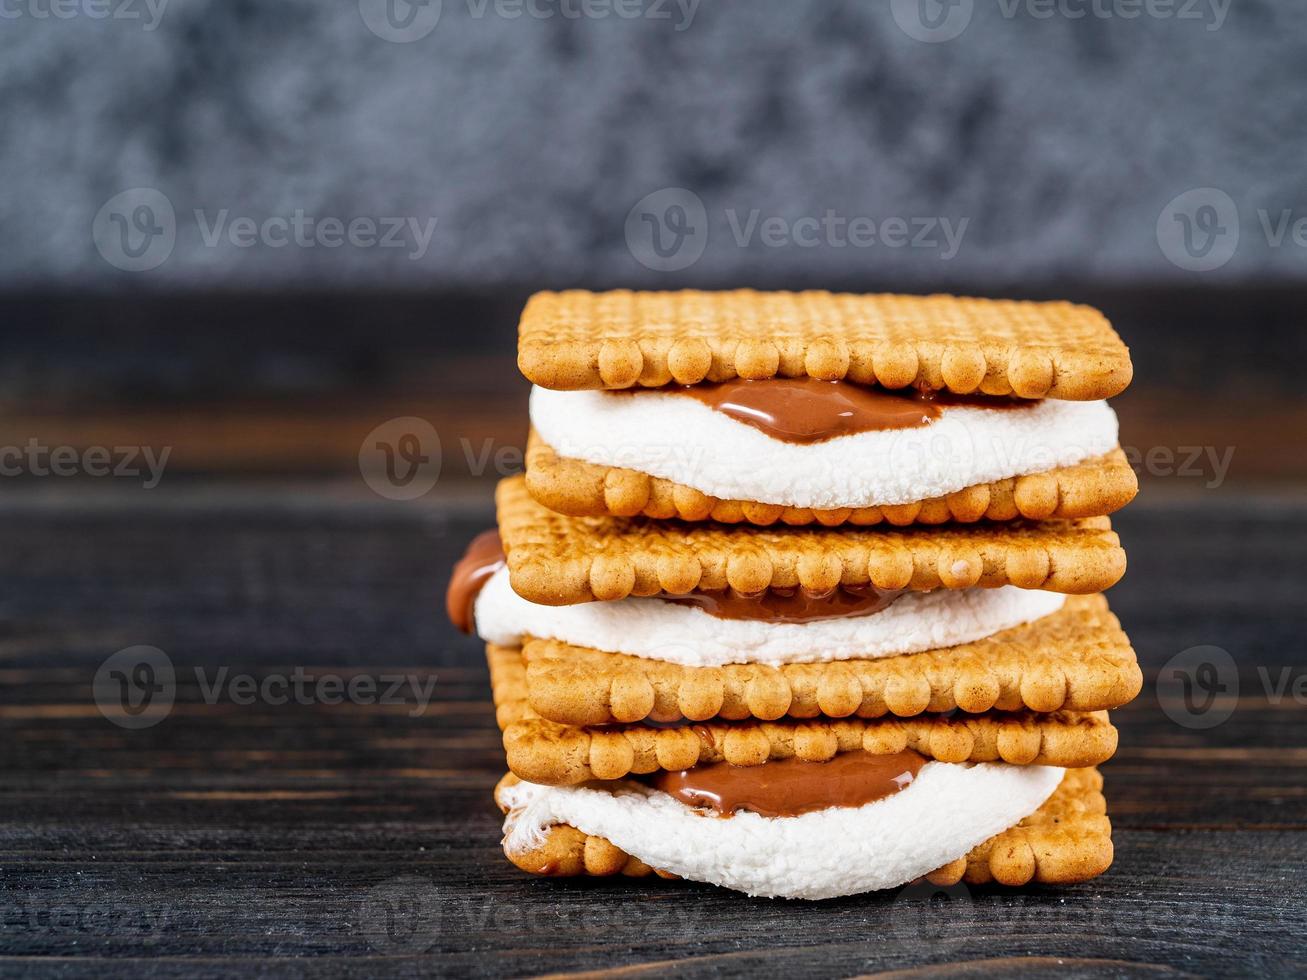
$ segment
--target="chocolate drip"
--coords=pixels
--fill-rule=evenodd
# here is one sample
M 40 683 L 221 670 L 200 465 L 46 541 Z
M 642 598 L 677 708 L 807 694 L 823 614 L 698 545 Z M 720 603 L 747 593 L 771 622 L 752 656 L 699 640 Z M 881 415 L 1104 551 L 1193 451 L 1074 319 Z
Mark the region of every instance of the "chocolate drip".
M 446 607 L 449 618 L 458 629 L 466 633 L 472 633 L 474 626 L 474 608 L 476 599 L 488 579 L 505 564 L 506 560 L 498 530 L 488 530 L 478 535 L 468 546 L 464 555 L 454 567 L 446 595 Z

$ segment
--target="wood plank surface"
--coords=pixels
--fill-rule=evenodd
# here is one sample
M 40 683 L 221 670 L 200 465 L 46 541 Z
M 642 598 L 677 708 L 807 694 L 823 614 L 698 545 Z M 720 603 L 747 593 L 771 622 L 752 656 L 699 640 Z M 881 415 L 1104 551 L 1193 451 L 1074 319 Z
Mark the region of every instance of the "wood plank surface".
M 1132 566 L 1111 597 L 1145 665 L 1145 694 L 1117 715 L 1122 749 L 1104 769 L 1117 861 L 1102 879 L 1074 888 L 917 888 L 819 903 L 755 900 L 689 882 L 541 881 L 517 873 L 499 853 L 500 819 L 489 793 L 504 766 L 478 643 L 450 630 L 440 604 L 449 564 L 490 517 L 489 505 L 433 496 L 412 504 L 277 483 L 242 489 L 177 480 L 151 492 L 12 488 L 0 502 L 5 538 L 0 553 L 0 976 L 316 976 L 681 975 L 1124 976 L 1301 975 L 1307 965 L 1307 708 L 1292 686 L 1307 673 L 1307 507 L 1293 500 L 1212 495 L 1138 502 L 1117 520 Z M 156 725 L 134 730 L 110 722 L 96 704 L 95 674 L 111 653 L 143 643 L 165 651 L 176 673 L 176 702 Z M 1157 674 L 1177 653 L 1201 644 L 1224 648 L 1237 664 L 1239 692 L 1227 720 L 1208 729 L 1177 723 L 1175 701 L 1158 702 Z M 314 678 L 435 681 L 430 703 L 408 687 L 399 704 L 275 703 L 260 693 L 245 705 L 235 675 L 289 680 L 297 670 Z

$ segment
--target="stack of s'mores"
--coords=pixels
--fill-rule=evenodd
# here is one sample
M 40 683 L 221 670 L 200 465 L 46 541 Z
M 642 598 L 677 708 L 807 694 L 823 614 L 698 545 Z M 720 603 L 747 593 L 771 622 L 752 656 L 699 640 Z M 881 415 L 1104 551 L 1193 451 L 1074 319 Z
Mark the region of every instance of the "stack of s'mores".
M 1100 312 L 1070 303 L 741 291 L 539 293 L 528 302 L 520 324 L 518 365 L 534 384 L 526 474 L 497 488 L 498 530 L 479 538 L 456 570 L 448 600 L 452 617 L 484 638 L 509 771 L 496 789 L 508 860 L 535 875 L 674 875 L 755 894 L 816 899 L 902 885 L 924 877 L 935 883 L 1074 883 L 1102 873 L 1114 853 L 1097 766 L 1113 755 L 1118 738 L 1106 712 L 1133 699 L 1142 683 L 1134 652 L 1101 593 L 1124 574 L 1125 555 L 1107 517 L 1137 492 L 1107 399 L 1125 389 L 1132 372 L 1128 351 Z

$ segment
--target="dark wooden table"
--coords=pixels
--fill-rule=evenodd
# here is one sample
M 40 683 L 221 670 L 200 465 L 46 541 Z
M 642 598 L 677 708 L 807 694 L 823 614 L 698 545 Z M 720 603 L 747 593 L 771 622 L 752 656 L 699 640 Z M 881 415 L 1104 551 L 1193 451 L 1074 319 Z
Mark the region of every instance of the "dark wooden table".
M 555 973 L 848 975 L 886 971 L 910 975 L 1133 975 L 1290 974 L 1307 972 L 1307 680 L 1307 508 L 1300 501 L 1205 494 L 1185 502 L 1146 496 L 1118 520 L 1132 565 L 1112 599 L 1145 664 L 1146 692 L 1118 716 L 1122 750 L 1105 769 L 1117 862 L 1104 878 L 1075 888 L 908 890 L 819 903 L 755 900 L 691 883 L 535 880 L 517 873 L 499 853 L 500 819 L 489 794 L 504 767 L 479 646 L 448 628 L 439 603 L 449 563 L 490 516 L 487 505 L 438 497 L 407 505 L 367 499 L 353 485 L 221 485 L 181 481 L 147 492 L 5 487 L 0 555 L 0 974 L 22 976 L 522 975 Z M 154 726 L 130 729 L 110 721 L 97 705 L 95 675 L 110 653 L 139 644 L 165 651 L 176 672 L 175 704 Z M 1238 662 L 1239 698 L 1217 697 L 1212 710 L 1233 714 L 1210 729 L 1177 722 L 1160 705 L 1155 676 L 1174 655 L 1199 644 L 1220 646 Z M 399 704 L 272 702 L 284 688 L 245 704 L 246 684 L 293 679 L 296 667 L 309 677 L 436 680 L 426 710 L 410 690 Z M 1171 712 L 1184 720 L 1184 702 L 1167 697 Z M 1200 702 L 1212 679 L 1196 674 Z

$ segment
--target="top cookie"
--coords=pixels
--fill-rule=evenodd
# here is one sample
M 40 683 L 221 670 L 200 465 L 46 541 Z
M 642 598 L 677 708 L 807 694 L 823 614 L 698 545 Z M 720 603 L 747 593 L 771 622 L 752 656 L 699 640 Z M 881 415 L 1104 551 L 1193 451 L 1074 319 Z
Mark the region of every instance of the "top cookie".
M 1036 302 L 933 296 L 832 294 L 828 292 L 686 291 L 653 292 L 574 290 L 536 293 L 527 303 L 519 325 L 519 368 L 532 383 L 560 390 L 644 387 L 778 376 L 842 379 L 894 389 L 914 385 L 957 392 L 1078 400 L 1106 399 L 1122 392 L 1133 377 L 1129 351 L 1102 314 L 1091 307 L 1064 302 Z

